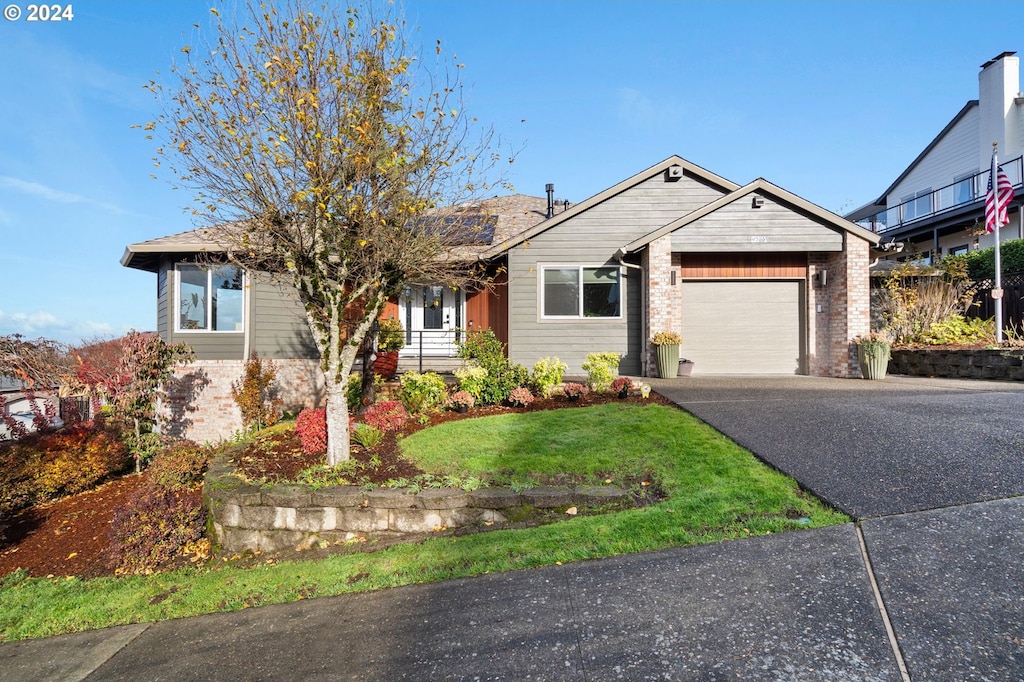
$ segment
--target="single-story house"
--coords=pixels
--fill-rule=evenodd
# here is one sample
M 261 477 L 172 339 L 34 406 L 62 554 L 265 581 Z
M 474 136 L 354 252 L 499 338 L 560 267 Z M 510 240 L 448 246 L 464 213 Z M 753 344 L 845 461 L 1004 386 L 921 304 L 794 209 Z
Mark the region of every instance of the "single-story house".
M 577 375 L 588 352 L 608 351 L 621 353 L 620 373 L 635 376 L 656 376 L 650 337 L 661 330 L 682 334 L 681 355 L 694 362 L 694 374 L 795 374 L 848 377 L 860 374 L 851 340 L 869 329 L 869 257 L 878 236 L 761 178 L 741 186 L 675 155 L 575 205 L 536 197 L 515 196 L 491 199 L 464 208 L 489 220 L 466 250 L 497 273 L 494 288 L 460 292 L 432 285 L 410 286 L 384 314 L 402 320 L 408 343 L 405 354 L 426 360 L 452 356 L 455 343 L 466 330 L 490 328 L 506 343 L 510 359 L 530 367 L 540 358 L 557 356 Z M 230 397 L 229 384 L 241 377 L 243 360 L 253 351 L 275 361 L 282 389 L 293 404 L 317 402 L 323 393 L 314 345 L 294 293 L 264 273 L 242 273 L 232 265 L 208 266 L 196 262 L 197 254 L 212 251 L 209 232 L 197 230 L 127 246 L 121 263 L 157 274 L 157 330 L 167 342 L 186 341 L 196 351 L 195 375 L 204 377 L 195 412 L 188 414 L 184 432 L 201 440 L 225 436 L 238 426 L 238 415 Z

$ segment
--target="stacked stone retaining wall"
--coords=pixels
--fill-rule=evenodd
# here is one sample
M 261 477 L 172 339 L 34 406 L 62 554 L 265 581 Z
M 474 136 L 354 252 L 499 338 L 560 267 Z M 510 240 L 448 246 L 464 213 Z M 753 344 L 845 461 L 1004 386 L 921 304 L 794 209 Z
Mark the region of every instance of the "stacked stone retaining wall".
M 261 487 L 249 484 L 234 475 L 231 464 L 220 459 L 209 468 L 204 487 L 204 497 L 212 527 L 213 541 L 225 552 L 240 552 L 249 550 L 269 552 L 305 548 L 322 541 L 331 542 L 398 536 L 486 524 L 499 528 L 514 510 L 529 507 L 540 509 L 597 506 L 624 501 L 629 495 L 625 490 L 612 486 L 600 486 L 568 488 L 538 487 L 519 492 L 501 488 L 484 488 L 469 492 L 458 489 L 428 489 L 413 493 L 402 490 L 370 489 L 353 486 L 333 486 L 317 489 L 302 485 L 288 484 Z
M 930 349 L 897 349 L 892 351 L 888 372 L 892 374 L 933 377 L 1024 381 L 1024 349 L 962 350 Z

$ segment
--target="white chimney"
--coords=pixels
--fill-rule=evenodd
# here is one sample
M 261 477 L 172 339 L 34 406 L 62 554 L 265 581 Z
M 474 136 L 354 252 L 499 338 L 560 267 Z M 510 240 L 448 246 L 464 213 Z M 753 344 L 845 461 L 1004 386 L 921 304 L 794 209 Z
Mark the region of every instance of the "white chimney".
M 1008 160 L 1021 154 L 1020 125 L 1018 121 L 1021 115 L 1015 100 L 1020 90 L 1019 69 L 1019 60 L 1015 52 L 1004 52 L 981 66 L 982 70 L 979 75 L 979 106 L 980 132 L 979 169 L 988 169 L 991 159 L 992 143 L 997 142 L 1000 161 Z

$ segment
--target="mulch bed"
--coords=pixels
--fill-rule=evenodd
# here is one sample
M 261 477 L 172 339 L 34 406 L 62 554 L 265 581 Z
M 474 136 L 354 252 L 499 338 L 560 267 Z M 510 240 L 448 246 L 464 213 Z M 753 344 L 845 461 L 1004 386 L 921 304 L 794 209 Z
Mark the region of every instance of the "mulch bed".
M 94 577 L 114 574 L 108 557 L 110 546 L 108 533 L 114 510 L 125 503 L 147 481 L 144 473 L 114 479 L 91 491 L 27 509 L 9 521 L 0 544 L 0 578 L 18 569 L 24 569 L 33 577 L 62 576 Z M 300 470 L 325 463 L 323 455 L 308 456 L 303 454 L 297 440 L 291 433 L 275 436 L 265 447 L 248 449 L 238 457 L 243 474 L 251 479 L 272 482 L 293 479 Z M 621 400 L 613 396 L 597 394 L 574 403 L 561 398 L 539 399 L 526 408 L 487 406 L 471 410 L 467 413 L 435 412 L 425 424 L 412 419 L 403 433 L 407 434 L 444 422 L 489 415 L 565 408 L 572 409 Z M 381 464 L 377 467 L 364 466 L 362 472 L 378 484 L 393 478 L 411 478 L 423 472 L 401 455 L 393 434 L 373 452 Z M 653 393 L 645 402 L 672 406 L 671 401 Z M 369 464 L 369 454 L 353 447 L 353 458 Z M 626 402 L 641 403 L 640 396 L 631 396 Z

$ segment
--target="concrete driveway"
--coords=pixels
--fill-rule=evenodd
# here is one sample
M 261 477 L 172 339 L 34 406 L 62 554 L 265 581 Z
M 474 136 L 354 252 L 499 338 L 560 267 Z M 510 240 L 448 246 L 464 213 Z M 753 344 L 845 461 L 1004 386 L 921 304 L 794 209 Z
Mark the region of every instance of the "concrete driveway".
M 1024 385 L 1018 383 L 891 377 L 881 381 L 850 380 L 803 377 L 707 377 L 650 382 L 656 389 L 841 510 L 859 519 L 967 504 L 1024 494 Z

